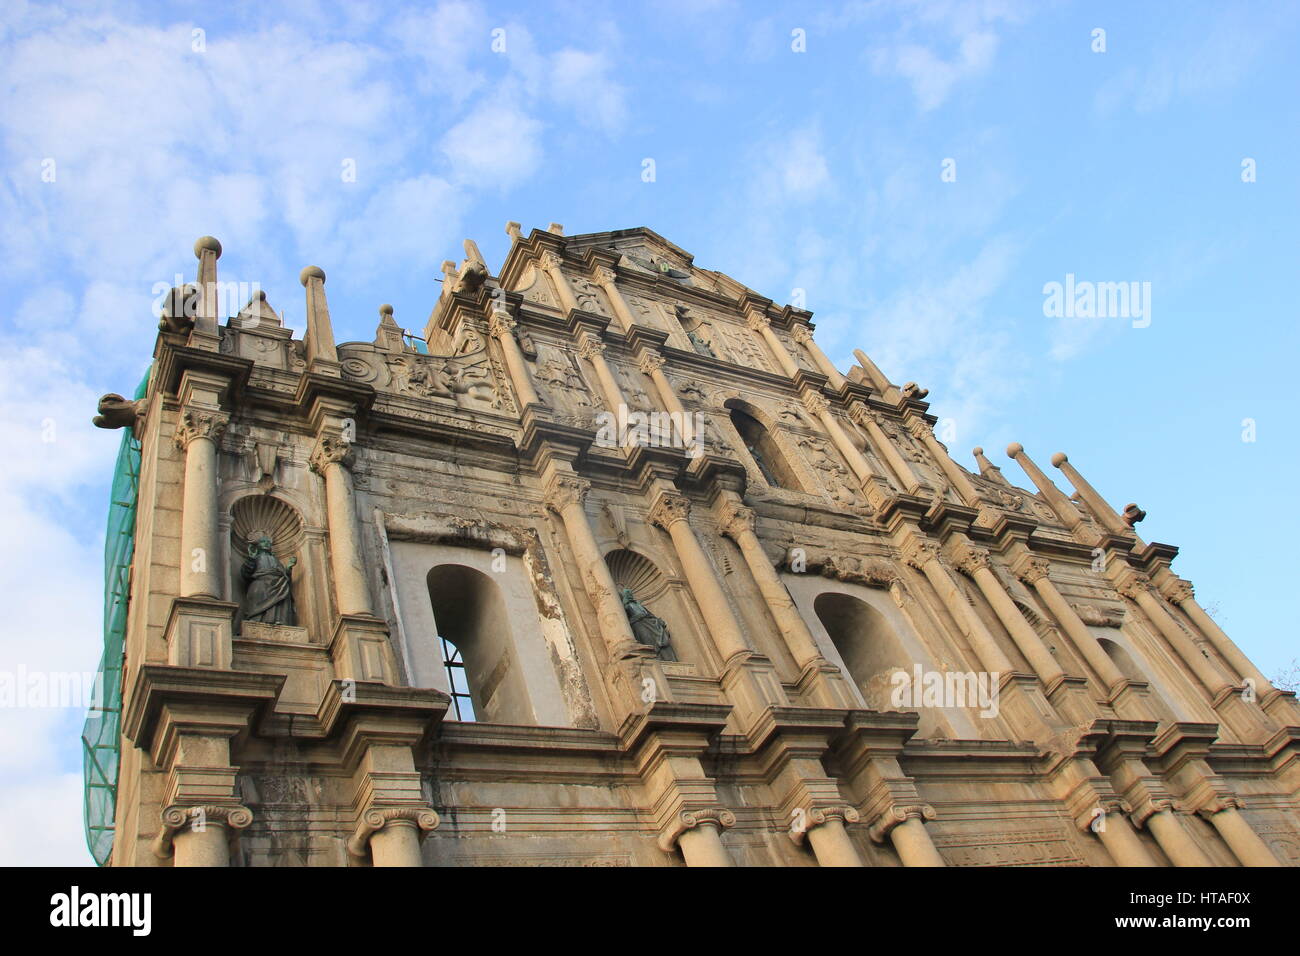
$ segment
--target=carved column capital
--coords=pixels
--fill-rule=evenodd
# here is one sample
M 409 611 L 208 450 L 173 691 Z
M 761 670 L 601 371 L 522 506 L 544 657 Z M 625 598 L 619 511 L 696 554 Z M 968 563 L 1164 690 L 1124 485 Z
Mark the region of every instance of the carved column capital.
M 892 803 L 869 824 L 868 834 L 875 843 L 883 843 L 892 829 L 910 819 L 918 819 L 925 821 L 936 819 L 937 814 L 933 807 L 927 804 L 919 804 L 902 806 Z
M 643 350 L 638 357 L 638 365 L 641 371 L 647 375 L 652 375 L 666 364 L 666 360 L 659 352 L 651 350 Z
M 806 409 L 814 415 L 820 415 L 828 410 L 830 405 L 829 400 L 824 396 L 814 392 L 806 392 L 801 396 L 801 400 Z
M 769 320 L 767 316 L 757 311 L 750 311 L 746 317 L 746 324 L 753 331 L 760 332 L 769 327 Z
M 679 811 L 661 830 L 657 845 L 666 852 L 672 852 L 683 833 L 705 824 L 711 825 L 720 831 L 734 826 L 736 819 L 733 812 L 725 808 L 713 807 Z
M 560 269 L 562 264 L 562 257 L 558 254 L 552 251 L 544 251 L 538 259 L 541 268 L 548 271 Z
M 581 356 L 590 360 L 594 360 L 598 356 L 602 356 L 606 349 L 605 343 L 601 341 L 593 335 L 585 335 L 582 339 L 579 345 L 579 352 Z
M 1050 562 L 1041 558 L 1028 558 L 1022 560 L 1015 565 L 1014 572 L 1021 580 L 1028 584 L 1033 585 L 1045 578 L 1049 578 L 1050 572 Z
M 651 523 L 669 531 L 675 522 L 688 520 L 689 516 L 691 503 L 684 495 L 669 493 L 661 493 L 650 509 L 647 517 Z
M 1171 577 L 1164 584 L 1161 590 L 1165 597 L 1173 604 L 1180 605 L 1195 598 L 1194 589 L 1191 582 L 1181 578 Z
M 545 503 L 548 508 L 562 514 L 566 508 L 576 504 L 580 508 L 584 506 L 591 487 L 590 481 L 575 475 L 557 475 L 548 485 L 545 492 Z
M 518 323 L 507 311 L 494 311 L 489 321 L 489 332 L 492 336 L 503 338 L 511 336 Z
M 1122 596 L 1136 602 L 1144 594 L 1150 593 L 1153 589 L 1153 585 L 1149 577 L 1141 573 L 1135 572 L 1126 576 L 1124 580 L 1116 584 L 1116 589 Z
M 1166 812 L 1176 813 L 1181 810 L 1181 806 L 1171 799 L 1155 797 L 1143 797 L 1133 808 L 1130 813 L 1130 818 L 1135 827 L 1140 828 L 1144 827 L 1148 820 L 1157 813 Z
M 795 324 L 791 330 L 791 335 L 796 343 L 803 344 L 813 341 L 813 333 L 808 327 Z
M 855 823 L 861 821 L 861 815 L 855 808 L 848 806 L 826 806 L 805 809 L 802 824 L 793 826 L 788 833 L 793 842 L 802 846 L 809 832 L 829 822 L 838 821 L 844 825 Z
M 609 267 L 601 266 L 593 270 L 591 274 L 594 281 L 598 284 L 604 286 L 615 285 L 617 276 L 615 271 Z
M 962 542 L 952 549 L 951 555 L 952 563 L 965 574 L 973 577 L 980 568 L 991 569 L 992 561 L 988 549 L 976 546 L 968 542 Z
M 929 562 L 942 560 L 940 548 L 936 543 L 915 538 L 910 538 L 901 549 L 904 561 L 911 566 L 922 571 Z
M 927 422 L 920 418 L 912 418 L 905 426 L 913 437 L 923 442 L 933 438 L 933 432 L 931 427 Z
M 350 469 L 355 459 L 355 455 L 351 441 L 340 436 L 321 435 L 318 439 L 310 455 L 309 464 L 312 471 L 324 476 L 329 465 L 338 464 Z
M 213 825 L 225 827 L 232 836 L 251 825 L 253 814 L 249 809 L 239 804 L 172 804 L 161 812 L 161 829 L 151 845 L 152 852 L 160 859 L 170 858 L 174 851 L 174 839 L 177 834 L 186 830 L 200 832 Z
M 348 840 L 346 845 L 349 855 L 357 859 L 364 859 L 368 856 L 369 842 L 374 834 L 393 824 L 414 826 L 422 837 L 440 824 L 440 819 L 437 813 L 428 807 L 409 806 L 397 807 L 372 807 L 362 813 L 354 833 Z
M 1207 820 L 1215 814 L 1231 809 L 1240 810 L 1243 806 L 1237 797 L 1227 794 L 1215 794 L 1196 808 L 1195 813 L 1201 816 Z
M 754 510 L 733 501 L 725 504 L 719 514 L 718 526 L 721 531 L 734 539 L 738 539 L 741 534 L 754 531 L 756 516 Z
M 176 428 L 174 439 L 176 446 L 182 450 L 187 450 L 191 442 L 196 439 L 208 439 L 215 443 L 219 442 L 229 422 L 229 415 L 220 411 L 190 407 L 182 410 Z

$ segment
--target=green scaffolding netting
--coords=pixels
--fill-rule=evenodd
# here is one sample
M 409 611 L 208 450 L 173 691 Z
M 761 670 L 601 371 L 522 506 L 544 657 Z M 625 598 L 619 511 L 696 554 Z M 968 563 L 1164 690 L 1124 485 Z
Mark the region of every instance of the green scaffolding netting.
M 120 729 L 122 690 L 121 682 L 129 593 L 130 569 L 134 546 L 141 444 L 130 427 L 123 432 L 112 484 L 106 534 L 103 639 L 103 651 L 87 717 L 82 732 L 85 831 L 88 847 L 98 866 L 107 863 L 113 845 L 120 748 Z M 145 396 L 150 375 L 147 370 L 134 396 L 137 400 Z

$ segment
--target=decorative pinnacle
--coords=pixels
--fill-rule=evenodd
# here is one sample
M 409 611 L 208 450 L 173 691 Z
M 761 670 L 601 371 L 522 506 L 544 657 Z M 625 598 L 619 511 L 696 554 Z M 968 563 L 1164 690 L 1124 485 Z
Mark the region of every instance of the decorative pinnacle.
M 1053 466 L 1059 468 L 1069 460 L 1064 452 L 1057 452 L 1050 459 Z
M 982 456 L 984 453 L 983 447 L 977 446 L 972 449 L 972 454 L 976 456 Z
M 300 281 L 303 286 L 307 286 L 309 278 L 319 278 L 323 284 L 326 277 L 324 271 L 317 266 L 309 265 L 302 270 L 300 274 Z
M 211 236 L 204 236 L 195 241 L 194 247 L 194 251 L 196 258 L 202 259 L 202 253 L 209 250 L 213 251 L 218 259 L 222 253 L 222 247 L 219 241 L 215 238 Z
M 382 304 L 379 308 L 379 312 L 381 316 L 391 316 L 394 312 L 393 306 L 390 304 Z
M 1013 442 L 1008 445 L 1006 451 L 1007 455 L 1013 459 L 1024 451 L 1023 445 L 1017 442 Z

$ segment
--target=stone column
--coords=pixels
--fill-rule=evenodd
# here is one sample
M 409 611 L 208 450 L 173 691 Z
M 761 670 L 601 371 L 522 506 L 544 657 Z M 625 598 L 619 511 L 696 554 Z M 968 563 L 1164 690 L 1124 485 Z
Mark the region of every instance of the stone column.
M 922 441 L 933 458 L 937 461 L 948 480 L 962 501 L 969 506 L 977 508 L 981 507 L 981 499 L 966 475 L 935 437 L 930 425 L 922 419 L 917 418 L 911 422 L 910 428 L 912 435 Z
M 934 543 L 911 538 L 904 547 L 904 560 L 924 573 L 953 617 L 966 635 L 986 671 L 1002 674 L 1011 673 L 1013 666 L 968 602 L 940 558 L 938 547 Z
M 869 438 L 882 455 L 903 489 L 909 493 L 916 494 L 920 491 L 919 479 L 880 425 L 877 415 L 859 402 L 855 402 L 850 409 L 850 416 L 867 431 Z
M 1273 854 L 1270 849 L 1241 815 L 1235 800 L 1218 801 L 1211 806 L 1199 812 L 1212 824 L 1243 866 L 1260 867 L 1279 867 L 1283 865 Z
M 566 472 L 557 472 L 552 475 L 546 487 L 546 506 L 560 516 L 588 595 L 597 613 L 600 631 L 612 659 L 616 660 L 635 655 L 641 646 L 632 633 L 625 610 L 618 596 L 617 587 L 601 554 L 584 509 L 584 503 L 590 489 L 590 481 Z
M 349 842 L 348 850 L 357 859 L 364 859 L 368 847 L 372 864 L 376 867 L 423 867 L 423 860 L 420 847 L 424 833 L 435 829 L 440 822 L 437 814 L 430 809 L 415 807 L 375 808 L 366 811 L 356 832 Z
M 711 637 L 724 664 L 737 655 L 751 652 L 709 560 L 689 523 L 690 502 L 685 496 L 661 490 L 649 511 L 648 520 L 669 533 L 693 595 L 706 622 Z
M 625 399 L 604 356 L 605 344 L 592 333 L 584 333 L 581 339 L 579 351 L 593 366 L 605 400 L 610 411 L 617 419 L 619 415 L 619 409 L 628 407 Z
M 923 824 L 923 819 L 934 819 L 936 815 L 934 809 L 926 805 L 904 807 L 892 806 L 871 828 L 871 837 L 881 843 L 887 835 L 905 867 L 945 867 L 946 863 L 938 852 Z
M 217 261 L 222 253 L 222 247 L 219 241 L 211 236 L 203 236 L 195 242 L 194 251 L 199 263 L 197 281 L 198 298 L 194 322 L 187 344 L 191 347 L 217 352 L 220 348 L 219 317 L 219 288 L 217 276 Z
M 816 342 L 810 329 L 803 325 L 795 325 L 792 330 L 792 338 L 807 350 L 814 363 L 828 378 L 832 388 L 838 390 L 842 388 L 845 383 L 844 377 L 835 367 Z
M 1100 828 L 1094 831 L 1117 866 L 1128 867 L 1153 867 L 1157 865 L 1138 836 L 1127 816 L 1123 812 L 1107 813 Z
M 851 467 L 860 482 L 865 486 L 872 482 L 876 476 L 869 462 L 854 444 L 830 410 L 830 403 L 824 396 L 813 392 L 805 392 L 802 397 L 803 404 L 811 413 L 817 417 L 831 438 L 833 443 Z
M 962 540 L 957 543 L 953 556 L 958 568 L 971 576 L 1045 687 L 1049 687 L 1064 676 L 1064 671 L 1013 602 L 992 570 L 988 549 L 975 547 L 968 541 Z
M 863 862 L 845 828 L 844 822 L 855 822 L 860 818 L 858 812 L 850 807 L 817 808 L 810 813 L 806 836 L 821 867 L 864 867 Z
M 630 332 L 635 324 L 635 319 L 616 284 L 616 273 L 613 269 L 606 267 L 598 267 L 593 274 L 593 280 L 605 293 L 624 332 Z
M 1056 588 L 1049 575 L 1050 563 L 1043 559 L 1031 558 L 1018 563 L 1016 569 L 1018 576 L 1033 587 L 1109 692 L 1126 680 L 1124 676 L 1106 653 L 1078 615 Z
M 1146 820 L 1145 824 L 1173 864 L 1180 867 L 1208 867 L 1213 865 L 1210 859 L 1186 831 L 1171 806 L 1159 806 Z
M 674 844 L 679 847 L 688 867 L 734 867 L 734 861 L 721 841 L 720 832 L 734 825 L 735 818 L 731 811 L 724 809 L 682 810 L 672 832 L 667 838 L 660 841 L 662 846 L 670 847 Z
M 897 387 L 891 383 L 888 379 L 869 357 L 860 349 L 854 349 L 853 353 L 863 371 L 876 391 L 885 402 L 895 404 L 900 401 L 901 395 Z
M 219 526 L 218 521 L 218 443 L 230 417 L 217 410 L 197 407 L 183 409 L 175 433 L 176 446 L 185 452 L 181 538 L 180 597 L 206 597 L 219 600 L 222 594 Z
M 666 362 L 661 354 L 653 350 L 645 349 L 639 353 L 638 362 L 640 370 L 651 379 L 663 405 L 669 412 L 679 416 L 684 421 L 688 413 L 664 372 L 662 370 Z
M 532 383 L 523 354 L 513 333 L 517 323 L 509 314 L 503 311 L 494 311 L 489 323 L 489 333 L 497 339 L 502 348 L 508 373 L 518 396 L 520 411 L 529 405 L 541 403 Z
M 750 311 L 747 317 L 747 323 L 750 329 L 759 333 L 787 376 L 794 377 L 800 369 L 779 338 L 772 329 L 768 317 L 757 311 Z
M 547 251 L 540 256 L 540 265 L 542 269 L 554 284 L 562 306 L 566 316 L 570 311 L 580 308 L 562 268 L 562 257 L 555 252 Z
M 1258 696 L 1272 689 L 1272 684 L 1239 649 L 1231 639 L 1204 610 L 1195 599 L 1192 583 L 1173 576 L 1162 590 L 1169 601 L 1180 607 L 1241 678 L 1254 682 Z
M 252 814 L 247 808 L 237 805 L 174 806 L 163 811 L 163 831 L 170 839 L 174 867 L 228 867 L 230 863 L 230 842 L 233 834 L 251 824 Z
M 310 457 L 310 468 L 323 477 L 325 485 L 331 559 L 337 608 L 340 615 L 371 615 L 373 609 L 365 576 L 353 499 L 353 489 L 349 469 L 353 459 L 351 442 L 341 437 L 321 435 Z
M 736 542 L 792 656 L 800 669 L 823 660 L 815 641 L 789 593 L 769 560 L 754 530 L 755 516 L 753 510 L 742 505 L 736 492 L 725 492 L 719 512 L 719 528 Z
M 1116 583 L 1118 591 L 1139 606 L 1213 698 L 1232 688 L 1233 684 L 1214 662 L 1201 653 L 1193 641 L 1163 606 L 1146 574 L 1125 572 L 1122 580 Z

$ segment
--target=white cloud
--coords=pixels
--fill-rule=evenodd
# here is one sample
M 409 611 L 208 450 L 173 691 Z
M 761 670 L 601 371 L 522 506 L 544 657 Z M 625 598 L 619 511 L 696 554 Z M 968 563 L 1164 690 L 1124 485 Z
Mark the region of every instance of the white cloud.
M 626 117 L 625 88 L 611 78 L 612 64 L 605 52 L 589 52 L 573 49 L 564 49 L 554 55 L 551 71 L 552 95 L 557 102 L 572 108 L 577 119 L 584 124 L 610 132 L 616 132 L 623 127 Z
M 507 95 L 483 106 L 448 130 L 439 145 L 450 161 L 452 178 L 456 181 L 479 187 L 506 189 L 531 176 L 540 164 L 543 153 L 540 140 L 543 125 L 514 103 Z

